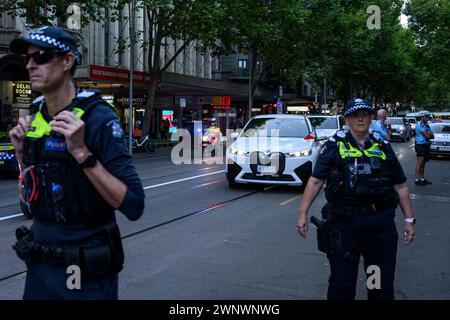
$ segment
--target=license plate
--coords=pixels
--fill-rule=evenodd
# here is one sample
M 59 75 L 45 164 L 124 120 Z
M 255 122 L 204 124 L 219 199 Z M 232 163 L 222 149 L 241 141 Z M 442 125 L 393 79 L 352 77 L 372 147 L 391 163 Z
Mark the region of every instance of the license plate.
M 0 165 L 3 165 L 5 162 L 4 161 L 0 161 Z
M 261 166 L 261 165 L 257 167 L 259 173 L 264 174 L 275 174 L 277 171 L 275 166 Z

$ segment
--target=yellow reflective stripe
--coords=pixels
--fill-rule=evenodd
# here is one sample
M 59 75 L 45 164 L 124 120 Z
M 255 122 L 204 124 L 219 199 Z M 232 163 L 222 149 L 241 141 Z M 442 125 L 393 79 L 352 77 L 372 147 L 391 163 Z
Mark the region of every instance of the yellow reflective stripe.
M 378 143 L 374 143 L 369 149 L 365 150 L 364 149 L 364 154 L 368 157 L 378 157 L 382 159 L 382 160 L 386 160 L 386 156 L 384 152 L 379 148 L 379 144 Z
M 342 141 L 338 141 L 339 149 L 339 153 L 341 157 L 341 158 L 352 157 L 360 157 L 362 156 L 362 152 L 356 149 L 352 146 L 349 144 L 350 149 L 347 149 Z
M 76 117 L 80 119 L 84 113 L 85 111 L 83 109 L 77 108 L 73 108 L 72 111 L 75 115 Z
M 0 145 L 0 150 L 4 151 L 13 150 L 14 150 L 14 146 L 8 146 L 10 145 L 4 146 L 5 145 Z
M 26 137 L 38 139 L 44 136 L 45 135 L 49 135 L 51 131 L 50 125 L 47 122 L 43 117 L 40 111 L 39 111 L 32 117 L 32 121 L 30 130 L 26 132 Z

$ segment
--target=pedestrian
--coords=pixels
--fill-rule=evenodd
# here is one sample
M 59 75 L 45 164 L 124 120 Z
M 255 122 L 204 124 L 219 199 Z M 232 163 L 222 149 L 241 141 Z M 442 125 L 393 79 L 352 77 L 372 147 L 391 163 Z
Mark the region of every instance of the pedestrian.
M 394 290 L 393 286 L 397 249 L 398 235 L 394 221 L 395 210 L 399 201 L 405 217 L 404 232 L 404 242 L 409 245 L 415 237 L 414 225 L 415 221 L 413 217 L 406 178 L 399 162 L 389 143 L 368 133 L 374 111 L 371 103 L 362 99 L 356 99 L 349 102 L 346 106 L 344 114 L 349 131 L 346 133 L 339 131 L 325 143 L 313 172 L 305 189 L 297 222 L 297 230 L 302 237 L 306 237 L 308 229 L 307 214 L 312 203 L 326 181 L 325 195 L 328 202 L 322 210 L 322 216 L 325 220 L 325 230 L 321 227 L 319 235 L 321 240 L 319 248 L 327 253 L 331 272 L 329 279 L 327 298 L 331 300 L 340 299 L 354 299 L 355 295 L 360 255 L 364 257 L 365 271 L 370 266 L 376 266 L 380 269 L 381 285 L 373 289 L 368 289 L 368 299 L 394 299 Z
M 31 31 L 28 36 L 16 38 L 10 44 L 11 51 L 24 56 L 31 83 L 32 90 L 44 94 L 34 100 L 30 107 L 30 115 L 19 119 L 18 123 L 9 133 L 15 149 L 20 169 L 21 199 L 33 216 L 33 223 L 30 230 L 23 226 L 16 231 L 17 241 L 14 247 L 18 256 L 26 262 L 27 270 L 23 299 L 118 299 L 118 274 L 122 269 L 124 257 L 121 239 L 115 216 L 116 208 L 131 220 L 137 220 L 142 215 L 144 208 L 144 191 L 129 154 L 122 127 L 114 110 L 101 96 L 99 92 L 86 91 L 76 94 L 73 75 L 81 57 L 74 37 L 59 27 L 47 26 Z
M 372 128 L 372 132 L 377 132 L 383 140 L 389 141 L 391 140 L 390 135 L 391 134 L 389 129 L 386 123 L 386 114 L 387 114 L 385 109 L 379 109 L 377 112 L 377 119 L 374 123 Z
M 430 115 L 429 111 L 419 111 L 420 121 L 416 125 L 415 149 L 417 158 L 416 168 L 415 175 L 415 184 L 420 186 L 424 186 L 428 184 L 432 184 L 432 182 L 424 178 L 425 163 L 429 161 L 430 151 L 431 139 L 434 139 L 434 135 L 428 123 Z

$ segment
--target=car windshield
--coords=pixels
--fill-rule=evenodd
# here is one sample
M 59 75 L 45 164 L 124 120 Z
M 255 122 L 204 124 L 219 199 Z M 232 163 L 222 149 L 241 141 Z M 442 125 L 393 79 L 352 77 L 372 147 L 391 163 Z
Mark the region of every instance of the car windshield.
M 406 122 L 413 124 L 417 123 L 415 122 L 417 121 L 413 118 L 408 118 L 407 117 Z
M 283 118 L 254 118 L 246 127 L 244 133 L 243 131 L 242 137 L 269 137 L 273 136 L 284 137 L 302 138 L 309 134 L 308 128 L 305 119 Z
M 439 124 L 435 123 L 437 124 L 431 124 L 431 128 L 434 134 L 435 133 L 450 133 L 450 124 Z
M 312 126 L 316 129 L 338 129 L 336 118 L 328 117 L 310 117 L 309 119 L 311 122 Z
M 404 125 L 404 122 L 402 118 L 389 118 L 387 119 L 391 124 L 400 125 Z

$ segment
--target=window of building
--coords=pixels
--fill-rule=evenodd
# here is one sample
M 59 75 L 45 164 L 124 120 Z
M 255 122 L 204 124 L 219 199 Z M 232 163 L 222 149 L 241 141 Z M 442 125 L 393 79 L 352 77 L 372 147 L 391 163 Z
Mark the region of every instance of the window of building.
M 246 59 L 238 59 L 238 68 L 242 69 L 246 69 L 247 68 L 248 60 Z

